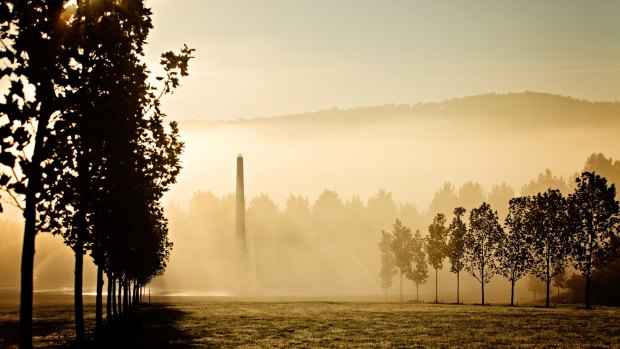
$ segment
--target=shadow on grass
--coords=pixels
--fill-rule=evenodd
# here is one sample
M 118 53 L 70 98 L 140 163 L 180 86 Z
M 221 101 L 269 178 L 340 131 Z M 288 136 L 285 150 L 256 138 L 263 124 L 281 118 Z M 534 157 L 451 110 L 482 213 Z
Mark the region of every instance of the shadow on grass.
M 194 337 L 178 327 L 186 313 L 171 306 L 161 304 L 138 307 L 121 319 L 113 321 L 106 325 L 98 341 L 91 338 L 82 344 L 73 341 L 66 344 L 61 348 L 112 348 L 116 349 L 127 348 L 167 348 L 176 349 L 191 348 Z

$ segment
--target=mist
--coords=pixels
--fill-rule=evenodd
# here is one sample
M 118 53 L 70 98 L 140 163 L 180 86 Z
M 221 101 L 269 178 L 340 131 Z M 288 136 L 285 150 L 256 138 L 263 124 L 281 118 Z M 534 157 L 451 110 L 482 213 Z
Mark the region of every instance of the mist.
M 154 294 L 171 295 L 277 297 L 303 296 L 330 297 L 382 297 L 379 278 L 380 259 L 378 245 L 382 230 L 390 231 L 396 218 L 426 236 L 434 213 L 445 213 L 450 221 L 453 208 L 460 205 L 469 210 L 484 201 L 490 202 L 503 221 L 509 198 L 521 194 L 533 194 L 550 186 L 557 187 L 566 193 L 571 189 L 573 178 L 590 154 L 602 153 L 615 159 L 620 158 L 618 137 L 620 106 L 616 103 L 595 103 L 546 94 L 522 93 L 470 97 L 434 104 L 381 106 L 344 110 L 334 109 L 299 115 L 219 122 L 181 121 L 181 132 L 186 148 L 182 161 L 184 168 L 174 188 L 166 197 L 166 214 L 174 247 L 166 271 L 149 286 Z M 44 233 L 37 240 L 35 283 L 37 290 L 66 289 L 70 293 L 73 257 L 71 249 L 62 246 L 62 240 Z M 235 163 L 238 153 L 243 153 L 245 164 L 247 255 L 240 254 L 234 238 L 235 206 Z M 20 225 L 4 223 L 1 235 L 5 257 L 19 260 Z M 439 301 L 454 301 L 455 279 L 446 260 L 439 274 Z M 508 302 L 510 283 L 496 275 L 487 289 L 489 302 Z M 461 296 L 466 303 L 478 301 L 479 285 L 472 277 L 461 274 Z M 3 286 L 18 285 L 18 265 L 5 263 Z M 434 272 L 429 272 L 429 279 L 420 289 L 421 301 L 434 298 Z M 93 291 L 95 268 L 89 262 L 85 270 L 85 291 Z M 522 281 L 517 284 L 517 302 L 531 301 L 533 296 Z M 415 288 L 407 279 L 404 284 L 405 293 L 411 297 Z M 395 299 L 399 282 L 396 277 L 388 294 Z
M 509 199 L 519 194 L 528 195 L 553 187 L 569 193 L 575 174 L 584 169 L 584 163 L 590 154 L 601 152 L 613 158 L 619 158 L 617 137 L 619 108 L 617 103 L 594 103 L 545 94 L 524 93 L 470 97 L 437 104 L 399 105 L 341 110 L 335 109 L 300 115 L 218 122 L 181 122 L 187 147 L 184 159 L 185 168 L 169 198 L 167 213 L 175 247 L 167 271 L 152 286 L 173 294 L 282 296 L 311 296 L 380 295 L 378 242 L 382 230 L 390 231 L 395 219 L 399 218 L 414 231 L 419 229 L 425 237 L 434 213 L 445 213 L 451 220 L 453 208 L 460 205 L 470 210 L 484 201 L 490 202 L 503 223 Z M 238 152 L 244 155 L 248 244 L 252 261 L 247 268 L 240 266 L 234 239 L 234 212 L 235 160 Z M 448 302 L 454 299 L 455 278 L 446 260 L 440 273 L 439 298 Z M 497 275 L 488 288 L 490 302 L 507 302 L 509 283 Z M 465 301 L 477 301 L 479 286 L 473 278 L 464 276 L 462 286 Z M 421 297 L 429 300 L 434 290 L 434 274 L 421 289 Z M 522 282 L 517 284 L 517 301 L 532 301 Z M 406 281 L 405 292 L 414 292 L 413 283 Z M 396 280 L 391 293 L 396 293 Z

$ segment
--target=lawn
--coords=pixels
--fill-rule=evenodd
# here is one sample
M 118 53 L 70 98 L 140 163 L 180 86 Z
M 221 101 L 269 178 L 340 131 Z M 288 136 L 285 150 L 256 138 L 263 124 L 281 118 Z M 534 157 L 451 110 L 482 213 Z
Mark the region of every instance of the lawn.
M 313 302 L 196 302 L 159 303 L 140 308 L 132 318 L 109 330 L 106 347 L 157 348 L 244 347 L 249 348 L 282 347 L 308 348 L 313 347 L 383 347 L 387 348 L 436 347 L 549 347 L 568 348 L 583 347 L 620 348 L 620 309 L 600 307 L 592 311 L 567 307 L 549 309 L 545 308 L 408 303 Z M 71 306 L 57 304 L 36 306 L 36 347 L 67 347 L 72 338 Z M 17 321 L 14 308 L 3 306 L 0 310 L 0 347 L 13 347 Z M 92 307 L 88 306 L 87 325 L 92 326 Z

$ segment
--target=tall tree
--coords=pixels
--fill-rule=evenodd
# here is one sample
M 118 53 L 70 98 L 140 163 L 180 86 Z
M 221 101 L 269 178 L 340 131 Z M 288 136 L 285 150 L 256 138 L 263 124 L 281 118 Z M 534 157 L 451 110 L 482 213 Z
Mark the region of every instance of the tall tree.
M 528 221 L 529 197 L 517 197 L 509 200 L 509 208 L 505 223 L 507 230 L 499 247 L 497 253 L 499 267 L 498 272 L 510 281 L 511 285 L 511 297 L 510 304 L 514 307 L 514 290 L 516 282 L 527 274 L 532 262 L 530 245 L 531 237 L 528 227 Z
M 396 268 L 398 269 L 400 281 L 400 301 L 403 302 L 402 289 L 402 283 L 403 275 L 408 275 L 411 269 L 411 265 L 413 257 L 412 249 L 413 239 L 410 228 L 403 225 L 399 219 L 396 220 L 393 226 L 392 234 L 393 238 L 392 243 L 392 249 Z
M 489 283 L 491 278 L 497 271 L 497 262 L 496 258 L 497 252 L 502 241 L 503 233 L 502 228 L 499 223 L 497 213 L 493 211 L 487 203 L 483 202 L 481 206 L 472 210 L 470 214 L 470 222 L 465 241 L 465 268 L 474 278 L 478 280 L 481 286 L 481 304 L 485 305 L 485 299 L 484 286 Z
M 430 265 L 435 269 L 436 292 L 435 293 L 435 303 L 438 303 L 438 270 L 443 268 L 443 261 L 447 255 L 447 244 L 446 240 L 448 235 L 448 230 L 446 227 L 446 219 L 444 214 L 439 213 L 434 217 L 433 221 L 429 227 L 429 235 L 426 241 L 426 249 Z
M 530 245 L 532 263 L 530 272 L 540 278 L 546 284 L 546 297 L 545 306 L 549 307 L 551 281 L 557 275 L 563 272 L 570 251 L 569 232 L 569 219 L 566 200 L 558 189 L 549 189 L 544 193 L 540 193 L 530 199 L 529 204 L 530 208 L 527 212 L 527 223 L 532 237 Z
M 457 296 L 456 303 L 460 304 L 460 273 L 464 267 L 465 241 L 465 237 L 467 232 L 467 228 L 465 222 L 463 222 L 462 218 L 466 211 L 463 207 L 458 207 L 454 209 L 454 217 L 448 229 L 449 234 L 448 251 L 448 255 L 451 266 L 451 272 L 455 273 L 457 278 Z
M 54 131 L 56 119 L 60 117 L 59 112 L 63 110 L 62 95 L 69 87 L 62 84 L 65 73 L 64 69 L 69 63 L 64 55 L 68 24 L 63 17 L 66 1 L 62 0 L 45 1 L 41 0 L 26 1 L 6 0 L 0 4 L 0 64 L 3 78 L 7 79 L 9 86 L 0 102 L 0 117 L 9 119 L 0 125 L 0 162 L 3 166 L 0 178 L 0 186 L 12 199 L 17 206 L 23 209 L 25 222 L 21 266 L 21 278 L 19 340 L 21 348 L 32 348 L 32 318 L 33 268 L 37 227 L 37 205 L 41 202 L 42 182 L 44 175 L 44 164 L 53 159 L 53 154 L 49 151 L 50 135 Z
M 388 232 L 382 230 L 382 236 L 380 241 L 379 246 L 381 253 L 381 266 L 380 275 L 382 287 L 385 291 L 386 302 L 387 300 L 387 294 L 388 288 L 392 285 L 394 276 L 398 272 L 398 268 L 396 267 L 395 262 L 394 254 L 392 250 L 392 243 L 393 239 L 392 235 Z
M 582 273 L 586 280 L 585 295 L 586 308 L 591 308 L 590 299 L 590 288 L 592 278 L 600 268 L 604 266 L 618 256 L 619 244 L 618 222 L 619 204 L 615 199 L 616 191 L 614 184 L 608 186 L 606 179 L 592 172 L 583 172 L 576 180 L 577 187 L 574 193 L 569 196 L 569 210 L 574 230 L 572 236 L 572 245 L 573 249 L 572 258 L 575 268 Z
M 416 301 L 419 301 L 419 286 L 423 284 L 427 281 L 428 277 L 428 264 L 427 266 L 425 247 L 426 245 L 424 241 L 419 230 L 416 230 L 412 240 L 411 248 L 412 254 L 412 264 L 407 273 L 407 278 L 413 281 L 416 287 Z

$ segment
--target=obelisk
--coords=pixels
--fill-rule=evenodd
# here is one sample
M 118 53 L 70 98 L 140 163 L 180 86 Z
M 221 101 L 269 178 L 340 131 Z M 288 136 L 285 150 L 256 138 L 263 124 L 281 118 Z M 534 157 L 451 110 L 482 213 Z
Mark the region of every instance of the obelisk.
M 245 209 L 244 186 L 244 179 L 243 158 L 240 153 L 237 158 L 237 170 L 236 193 L 236 209 L 235 230 L 235 234 L 240 251 L 245 254 L 246 252 L 246 244 L 245 221 Z

